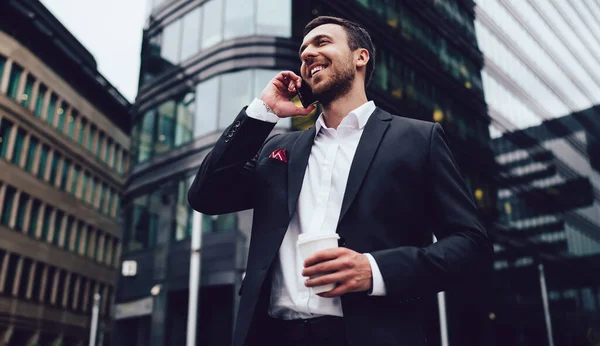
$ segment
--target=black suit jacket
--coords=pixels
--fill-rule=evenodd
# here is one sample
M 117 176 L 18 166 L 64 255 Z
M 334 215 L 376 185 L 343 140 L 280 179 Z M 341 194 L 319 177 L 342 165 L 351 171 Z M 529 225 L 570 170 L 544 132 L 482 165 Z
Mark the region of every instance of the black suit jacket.
M 474 204 L 447 145 L 442 127 L 436 124 L 394 116 L 378 108 L 371 116 L 366 125 L 351 166 L 337 230 L 347 247 L 360 253 L 370 252 L 378 263 L 388 294 L 382 297 L 368 296 L 365 292 L 346 294 L 341 298 L 349 345 L 421 345 L 425 343 L 424 336 L 422 296 L 430 296 L 474 275 L 489 263 L 492 251 L 486 232 L 480 221 Z M 315 129 L 277 135 L 266 139 L 275 125 L 250 118 L 243 110 L 226 130 L 202 164 L 188 194 L 189 203 L 194 209 L 207 214 L 222 214 L 253 208 L 254 214 L 246 275 L 240 290 L 241 297 L 233 341 L 234 346 L 268 344 L 270 335 L 267 314 L 270 290 L 270 270 L 278 254 L 278 250 L 296 206 L 315 134 Z M 278 148 L 287 149 L 289 163 L 267 157 Z M 432 230 L 438 239 L 437 243 L 430 245 Z

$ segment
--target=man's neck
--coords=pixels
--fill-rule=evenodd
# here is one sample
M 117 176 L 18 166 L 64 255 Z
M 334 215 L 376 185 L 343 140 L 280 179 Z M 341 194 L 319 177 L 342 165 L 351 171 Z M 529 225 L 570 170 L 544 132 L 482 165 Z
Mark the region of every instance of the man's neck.
M 323 106 L 323 118 L 327 127 L 336 129 L 344 118 L 352 111 L 369 101 L 368 100 L 365 93 L 364 88 L 355 88 L 357 87 L 351 89 L 348 93 L 340 97 L 329 104 Z

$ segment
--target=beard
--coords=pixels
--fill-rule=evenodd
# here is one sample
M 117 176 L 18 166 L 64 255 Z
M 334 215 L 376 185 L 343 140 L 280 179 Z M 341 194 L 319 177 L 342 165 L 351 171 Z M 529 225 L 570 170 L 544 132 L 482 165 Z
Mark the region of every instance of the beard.
M 331 75 L 328 80 L 323 81 L 317 86 L 313 87 L 313 93 L 316 99 L 323 105 L 327 105 L 348 93 L 352 87 L 352 84 L 355 78 L 355 71 L 354 71 L 351 58 L 344 63 L 343 63 L 340 70 L 334 70 L 331 66 L 327 69 L 332 69 L 330 72 Z

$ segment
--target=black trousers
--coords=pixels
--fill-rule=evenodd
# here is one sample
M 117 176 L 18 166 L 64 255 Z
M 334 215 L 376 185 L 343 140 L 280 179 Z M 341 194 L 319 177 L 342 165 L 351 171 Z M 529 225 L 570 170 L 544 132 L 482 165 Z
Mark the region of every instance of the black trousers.
M 348 346 L 345 329 L 342 317 L 325 316 L 303 320 L 284 321 L 271 318 L 273 341 L 272 345 L 291 346 Z

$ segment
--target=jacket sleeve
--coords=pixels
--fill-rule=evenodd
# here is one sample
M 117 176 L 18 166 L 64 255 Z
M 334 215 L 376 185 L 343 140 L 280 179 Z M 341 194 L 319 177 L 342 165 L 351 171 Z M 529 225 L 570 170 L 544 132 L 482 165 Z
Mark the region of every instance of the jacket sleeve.
M 443 129 L 438 123 L 431 128 L 430 143 L 426 172 L 429 187 L 426 205 L 429 211 L 430 225 L 438 241 L 425 247 L 400 247 L 371 253 L 377 262 L 384 280 L 388 295 L 394 295 L 410 298 L 449 289 L 457 283 L 476 277 L 481 273 L 490 269 L 493 249 L 478 215 L 476 207 L 458 169 L 447 143 Z
M 188 201 L 191 207 L 197 211 L 210 215 L 230 213 L 253 208 L 254 190 L 253 173 L 263 145 L 274 137 L 266 139 L 276 123 L 262 121 L 249 117 L 243 109 L 232 123 L 218 140 L 212 150 L 203 161 L 188 192 Z

